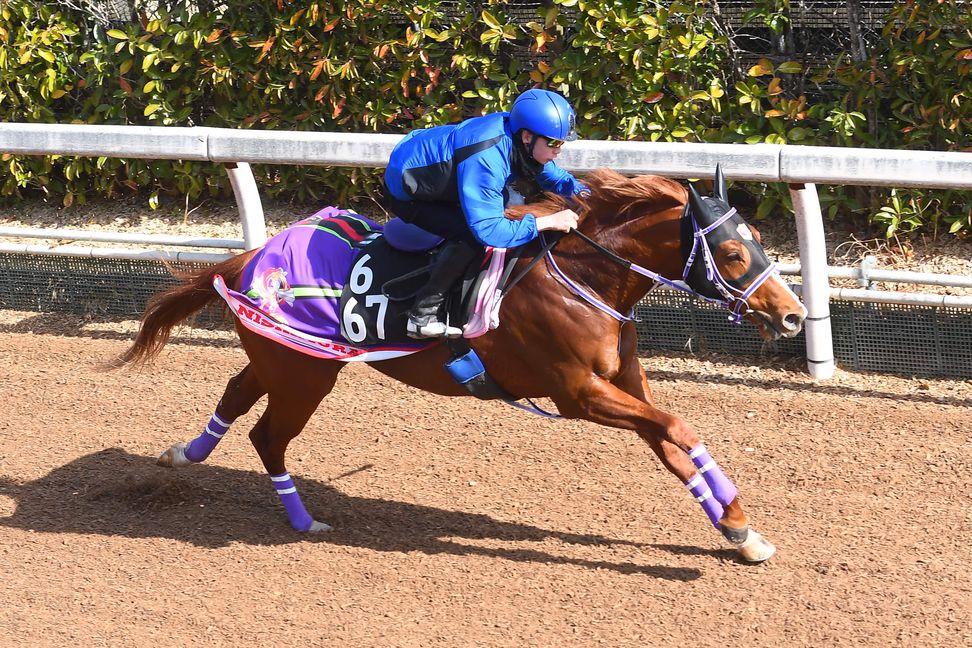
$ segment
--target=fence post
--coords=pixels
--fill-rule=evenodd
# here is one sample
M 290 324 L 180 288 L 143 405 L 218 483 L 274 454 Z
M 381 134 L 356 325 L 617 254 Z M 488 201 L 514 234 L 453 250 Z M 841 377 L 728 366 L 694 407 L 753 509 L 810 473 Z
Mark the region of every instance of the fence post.
M 815 184 L 789 184 L 790 193 L 795 211 L 801 263 L 802 297 L 808 313 L 805 325 L 805 332 L 808 370 L 813 378 L 823 380 L 832 379 L 834 372 L 834 356 L 829 304 L 830 295 L 827 256 L 820 206 Z
M 254 177 L 248 163 L 229 162 L 224 164 L 232 186 L 240 215 L 240 219 L 243 231 L 244 245 L 247 251 L 260 247 L 267 242 L 267 234 L 265 218 L 259 193 Z

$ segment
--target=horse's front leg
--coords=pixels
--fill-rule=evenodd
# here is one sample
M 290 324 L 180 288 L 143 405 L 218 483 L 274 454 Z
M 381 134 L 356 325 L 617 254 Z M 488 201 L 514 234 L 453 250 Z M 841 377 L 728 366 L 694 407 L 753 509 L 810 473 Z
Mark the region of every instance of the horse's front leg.
M 688 454 L 666 440 L 642 433 L 642 438 L 646 441 L 669 471 L 678 477 L 701 505 L 715 527 L 721 529 L 728 539 L 736 544 L 745 539 L 748 520 L 735 494 L 735 487 L 722 485 L 720 498 L 716 497 L 697 464 L 689 458 L 698 446 L 694 445 Z M 637 355 L 637 333 L 633 323 L 628 322 L 621 327 L 619 343 L 619 370 L 610 383 L 653 408 L 655 403 L 646 375 Z
M 710 520 L 735 547 L 742 558 L 750 562 L 763 562 L 775 554 L 775 548 L 749 527 L 748 519 L 739 501 L 737 490 L 705 448 L 694 428 L 684 420 L 654 407 L 645 376 L 639 364 L 635 368 L 628 364 L 612 383 L 598 377 L 589 377 L 579 385 L 570 403 L 556 403 L 561 412 L 612 427 L 635 430 L 646 441 L 669 471 L 681 480 L 700 504 Z

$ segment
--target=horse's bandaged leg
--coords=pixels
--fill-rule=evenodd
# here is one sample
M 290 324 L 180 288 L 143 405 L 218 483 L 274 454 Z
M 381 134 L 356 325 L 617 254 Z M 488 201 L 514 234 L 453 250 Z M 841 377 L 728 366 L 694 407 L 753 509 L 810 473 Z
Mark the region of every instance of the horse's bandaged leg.
M 192 462 L 202 462 L 207 458 L 231 426 L 233 421 L 225 421 L 214 413 L 202 434 L 198 437 L 189 442 L 185 450 L 185 456 Z
M 723 505 L 727 506 L 735 499 L 737 492 L 735 485 L 728 479 L 704 446 L 700 444 L 689 452 L 689 456 L 712 491 L 714 498 Z
M 285 509 L 292 527 L 299 531 L 309 531 L 315 527 L 315 521 L 305 508 L 289 473 L 286 472 L 270 478 Z
M 716 529 L 720 528 L 719 520 L 721 519 L 724 513 L 724 507 L 714 497 L 711 489 L 704 479 L 701 474 L 697 474 L 685 484 L 685 485 L 696 500 L 701 506 Z

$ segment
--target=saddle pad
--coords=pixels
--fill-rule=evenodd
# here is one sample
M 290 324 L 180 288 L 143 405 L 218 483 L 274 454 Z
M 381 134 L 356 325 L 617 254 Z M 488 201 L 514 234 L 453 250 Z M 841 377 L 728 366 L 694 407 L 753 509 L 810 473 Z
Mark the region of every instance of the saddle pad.
M 365 345 L 347 339 L 341 332 L 340 299 L 348 274 L 360 252 L 359 245 L 380 235 L 381 226 L 367 218 L 354 213 L 327 207 L 313 216 L 298 222 L 275 235 L 251 259 L 241 275 L 242 293 L 230 289 L 220 277 L 214 278 L 214 287 L 243 325 L 255 332 L 284 345 L 312 356 L 345 361 L 372 361 L 407 355 L 428 347 L 436 341 L 400 341 Z
M 379 237 L 362 245 L 351 266 L 340 301 L 340 331 L 342 338 L 354 344 L 370 347 L 380 345 L 407 343 L 411 340 L 406 333 L 408 314 L 415 294 L 428 279 L 427 269 L 431 262 L 428 254 L 405 252 L 392 247 L 384 237 Z
M 463 327 L 463 337 L 471 339 L 482 335 L 498 326 L 499 322 L 499 310 L 502 299 L 502 289 L 501 282 L 503 277 L 507 250 L 503 248 L 491 248 L 491 253 L 487 267 L 480 273 L 478 283 L 473 285 L 472 292 L 468 297 L 467 309 L 468 313 L 467 320 Z

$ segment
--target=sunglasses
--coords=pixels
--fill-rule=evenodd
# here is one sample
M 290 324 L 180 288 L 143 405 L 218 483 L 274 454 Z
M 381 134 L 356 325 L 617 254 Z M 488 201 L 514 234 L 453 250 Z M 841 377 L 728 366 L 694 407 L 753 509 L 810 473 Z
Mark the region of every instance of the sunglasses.
M 556 149 L 561 148 L 565 144 L 565 140 L 559 139 L 554 139 L 545 137 L 547 143 L 547 147 Z

